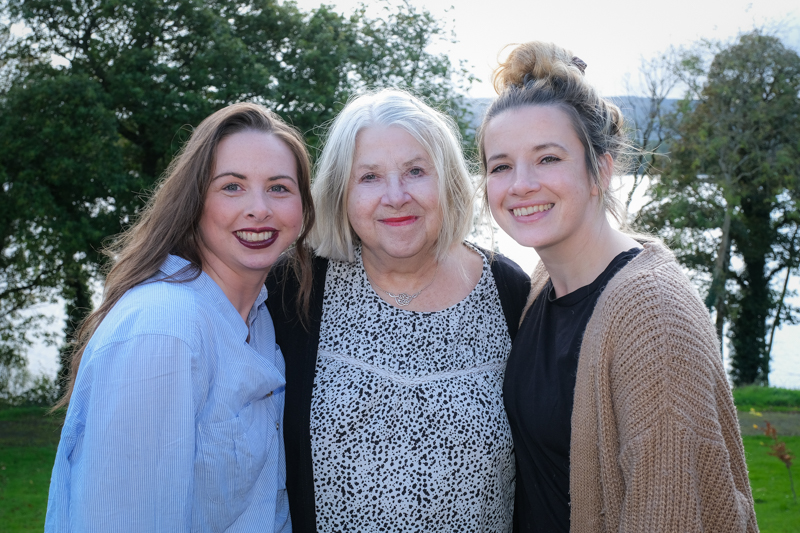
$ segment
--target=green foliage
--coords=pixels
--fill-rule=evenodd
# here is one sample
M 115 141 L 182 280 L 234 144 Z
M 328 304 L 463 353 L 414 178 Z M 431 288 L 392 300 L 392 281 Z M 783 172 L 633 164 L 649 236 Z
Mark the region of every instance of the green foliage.
M 363 6 L 347 18 L 325 5 L 305 14 L 294 3 L 269 0 L 8 0 L 0 3 L 0 19 L 25 23 L 31 34 L 16 40 L 0 25 L 0 290 L 0 346 L 7 348 L 0 364 L 18 365 L 31 339 L 19 329 L 26 317 L 20 312 L 57 295 L 67 302 L 66 340 L 91 307 L 91 280 L 103 275 L 103 242 L 134 220 L 146 192 L 153 187 L 191 128 L 211 113 L 231 103 L 244 100 L 264 103 L 306 133 L 312 146 L 319 144 L 317 127 L 332 119 L 351 95 L 368 87 L 403 86 L 463 118 L 461 91 L 472 81 L 463 68 L 452 66 L 446 56 L 429 52 L 430 45 L 446 37 L 442 22 L 407 3 L 385 4 L 382 17 L 369 19 Z M 62 357 L 70 351 L 65 343 Z
M 789 479 L 784 465 L 768 454 L 771 440 L 765 436 L 750 436 L 743 438 L 748 467 L 748 473 L 755 502 L 755 508 L 759 528 L 762 533 L 796 533 L 800 517 L 800 505 L 793 502 Z M 800 446 L 800 437 L 783 437 L 789 447 L 797 450 Z
M 796 411 L 800 412 L 800 390 L 772 387 L 767 387 L 755 385 L 733 388 L 733 395 L 736 406 L 738 410 L 747 411 L 752 408 L 758 411 Z
M 800 57 L 775 38 L 756 31 L 739 37 L 733 45 L 685 51 L 674 67 L 690 89 L 668 121 L 673 132 L 670 159 L 663 173 L 652 180 L 649 194 L 652 200 L 643 210 L 638 220 L 646 230 L 657 232 L 672 244 L 680 261 L 707 281 L 707 305 L 715 310 L 720 334 L 724 320 L 730 320 L 732 377 L 735 384 L 766 383 L 769 372 L 768 332 L 771 323 L 794 323 L 796 310 L 782 304 L 785 293 L 778 297 L 771 283 L 782 270 L 798 271 L 798 223 L 797 203 L 800 183 Z M 706 61 L 710 51 L 715 52 L 711 61 Z M 744 266 L 734 269 L 734 260 Z

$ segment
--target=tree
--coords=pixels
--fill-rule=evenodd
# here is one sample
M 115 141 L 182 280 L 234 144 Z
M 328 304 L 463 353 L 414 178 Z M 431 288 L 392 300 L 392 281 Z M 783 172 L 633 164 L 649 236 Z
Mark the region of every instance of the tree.
M 691 87 L 674 116 L 674 139 L 666 171 L 653 181 L 649 192 L 653 201 L 642 211 L 641 220 L 647 229 L 654 230 L 673 242 L 681 262 L 708 279 L 707 303 L 716 313 L 719 333 L 724 319 L 730 321 L 732 379 L 736 385 L 768 382 L 769 356 L 766 339 L 770 321 L 779 304 L 772 282 L 781 270 L 796 271 L 797 202 L 800 188 L 800 57 L 774 37 L 756 31 L 740 36 L 735 43 L 718 48 L 707 68 L 697 51 L 684 53 L 677 69 Z M 795 310 L 782 305 L 775 320 L 794 321 Z
M 641 59 L 639 74 L 640 87 L 636 87 L 628 80 L 625 84 L 627 96 L 614 99 L 632 125 L 629 129 L 631 141 L 636 150 L 631 171 L 632 184 L 625 201 L 626 212 L 630 209 L 630 205 L 637 190 L 645 182 L 645 178 L 649 178 L 660 173 L 661 169 L 660 159 L 669 140 L 669 130 L 666 119 L 671 110 L 669 97 L 677 85 L 678 79 L 671 64 L 669 53 L 649 60 Z
M 348 18 L 325 6 L 304 14 L 294 3 L 271 0 L 10 0 L 0 3 L 0 18 L 25 23 L 31 34 L 5 47 L 0 31 L 0 69 L 7 60 L 16 65 L 0 88 L 0 242 L 1 246 L 0 311 L 7 317 L 57 293 L 67 303 L 67 339 L 91 307 L 91 280 L 102 274 L 104 259 L 99 251 L 106 239 L 134 220 L 145 192 L 152 188 L 191 128 L 214 111 L 233 102 L 247 100 L 265 104 L 306 133 L 312 146 L 317 145 L 318 126 L 330 121 L 356 90 L 398 84 L 418 91 L 433 102 L 456 110 L 461 101 L 456 91 L 470 81 L 442 55 L 431 54 L 427 49 L 443 32 L 440 21 L 406 3 L 386 7 L 383 19 L 367 19 L 363 6 Z M 18 355 L 27 340 L 17 335 L 15 344 L 0 337 L 0 344 Z

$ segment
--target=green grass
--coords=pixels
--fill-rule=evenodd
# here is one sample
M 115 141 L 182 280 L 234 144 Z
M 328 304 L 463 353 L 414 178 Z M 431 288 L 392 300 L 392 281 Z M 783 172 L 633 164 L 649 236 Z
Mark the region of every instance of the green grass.
M 0 530 L 6 533 L 36 531 L 40 533 L 43 529 L 50 477 L 56 451 L 62 415 L 47 416 L 45 408 L 0 408 Z M 784 464 L 776 458 L 768 455 L 770 440 L 763 436 L 744 436 L 744 442 L 759 526 L 762 533 L 794 533 L 800 531 L 800 504 L 792 502 L 789 480 Z M 800 436 L 782 436 L 779 426 L 779 436 L 796 456 L 800 456 Z M 800 491 L 800 469 L 794 465 L 795 489 Z M 752 404 L 755 408 L 767 410 L 761 405 Z
M 764 436 L 744 436 L 744 441 L 750 480 L 754 498 L 757 519 L 761 533 L 797 533 L 800 529 L 800 504 L 793 501 L 786 467 L 780 460 L 768 454 L 771 439 Z M 800 437 L 794 436 L 782 437 L 778 437 L 784 441 L 789 449 L 797 454 L 800 450 Z M 796 465 L 791 468 L 796 491 L 800 490 L 798 469 Z
M 737 409 L 741 411 L 748 411 L 752 408 L 758 411 L 770 411 L 774 412 L 789 411 L 796 411 L 800 412 L 800 390 L 779 388 L 775 387 L 765 387 L 752 385 L 733 389 L 733 395 Z
M 52 468 L 56 453 L 56 449 L 52 447 L 15 447 L 13 448 L 0 448 L 0 510 L 0 523 L 3 531 L 14 532 L 43 531 L 49 486 Z
M 39 532 L 43 531 L 50 479 L 58 442 L 63 414 L 47 415 L 47 409 L 39 407 L 0 408 L 0 530 L 4 532 Z

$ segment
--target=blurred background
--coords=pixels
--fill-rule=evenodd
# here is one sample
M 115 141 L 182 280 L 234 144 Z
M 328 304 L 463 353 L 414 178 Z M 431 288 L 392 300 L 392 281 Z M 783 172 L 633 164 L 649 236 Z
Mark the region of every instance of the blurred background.
M 427 1 L 331 2 L 147 0 L 89 1 L 0 0 L 0 403 L 47 403 L 57 396 L 74 328 L 102 297 L 103 244 L 132 221 L 147 194 L 191 130 L 208 114 L 229 103 L 246 100 L 265 103 L 303 131 L 315 153 L 322 129 L 352 95 L 371 88 L 396 86 L 410 89 L 453 116 L 462 130 L 465 153 L 474 160 L 474 134 L 492 97 L 491 73 L 508 44 L 537 40 L 552 41 L 570 49 L 588 64 L 586 78 L 625 112 L 632 144 L 644 152 L 633 158 L 630 175 L 618 177 L 617 193 L 628 208 L 628 222 L 633 228 L 659 235 L 674 249 L 716 322 L 731 383 L 800 388 L 800 241 L 797 202 L 800 191 L 800 20 L 795 1 L 679 0 L 666 3 L 626 0 L 555 2 L 498 0 L 482 3 Z M 478 215 L 473 240 L 495 247 L 531 272 L 537 260 L 535 252 L 520 247 Z

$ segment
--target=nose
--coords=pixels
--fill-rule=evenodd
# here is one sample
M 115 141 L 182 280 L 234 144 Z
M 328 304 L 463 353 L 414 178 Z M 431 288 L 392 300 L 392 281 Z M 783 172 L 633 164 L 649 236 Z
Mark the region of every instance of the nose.
M 381 201 L 385 204 L 397 208 L 401 207 L 410 200 L 410 196 L 406 188 L 406 185 L 400 176 L 391 176 L 386 181 L 386 187 Z
M 510 193 L 517 196 L 524 196 L 531 193 L 539 191 L 541 188 L 541 184 L 535 171 L 527 165 L 519 165 L 514 169 L 513 180 L 509 189 Z
M 269 196 L 265 193 L 255 193 L 250 195 L 247 207 L 247 217 L 253 220 L 260 221 L 265 220 L 271 216 L 272 212 Z

